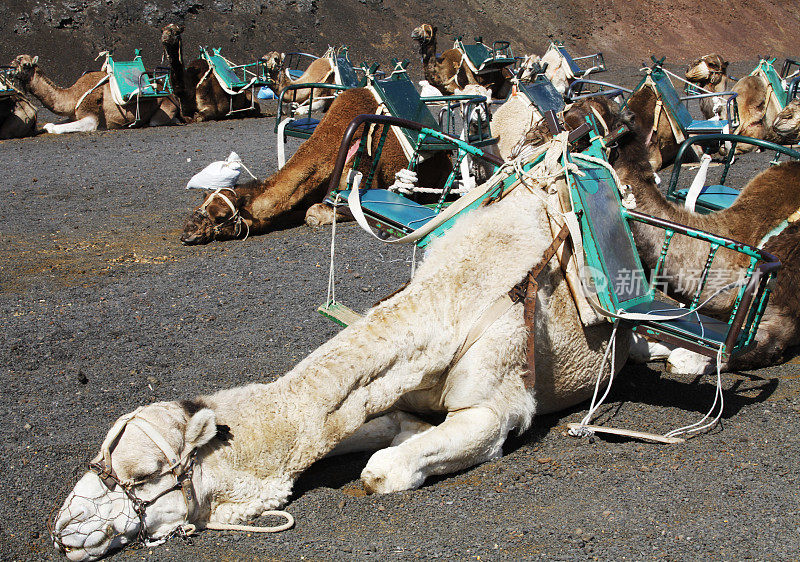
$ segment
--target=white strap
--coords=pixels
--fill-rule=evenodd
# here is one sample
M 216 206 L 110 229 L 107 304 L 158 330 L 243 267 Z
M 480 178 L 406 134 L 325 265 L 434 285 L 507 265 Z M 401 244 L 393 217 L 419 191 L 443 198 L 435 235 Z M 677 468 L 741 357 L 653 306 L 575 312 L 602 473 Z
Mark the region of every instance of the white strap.
M 152 423 L 141 417 L 135 417 L 129 421 L 129 425 L 135 426 L 139 429 L 160 449 L 167 459 L 170 465 L 167 470 L 171 470 L 178 466 L 182 460 L 156 427 Z
M 704 154 L 701 159 L 700 167 L 697 172 L 688 190 L 685 202 L 685 208 L 691 212 L 695 212 L 695 207 L 697 200 L 705 185 L 708 169 L 712 159 L 711 155 Z
M 287 117 L 278 124 L 276 152 L 278 163 L 278 168 L 279 170 L 285 166 L 285 146 L 286 138 L 285 129 L 289 123 L 295 120 L 291 117 Z

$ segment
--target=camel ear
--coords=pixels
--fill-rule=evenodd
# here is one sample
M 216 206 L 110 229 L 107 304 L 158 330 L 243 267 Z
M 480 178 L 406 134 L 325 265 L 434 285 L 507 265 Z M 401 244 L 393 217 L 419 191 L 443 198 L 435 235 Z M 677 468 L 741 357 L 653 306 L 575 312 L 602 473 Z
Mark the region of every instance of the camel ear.
M 178 25 L 178 33 L 181 34 L 185 31 L 185 26 L 183 25 Z
M 32 65 L 36 65 L 38 62 L 38 55 L 32 59 Z
M 187 448 L 198 448 L 206 444 L 217 435 L 217 431 L 216 417 L 213 411 L 208 408 L 203 408 L 193 415 L 187 423 L 185 434 L 185 439 Z
M 722 72 L 725 73 L 726 73 L 728 65 L 729 64 L 728 61 L 723 61 L 721 67 Z

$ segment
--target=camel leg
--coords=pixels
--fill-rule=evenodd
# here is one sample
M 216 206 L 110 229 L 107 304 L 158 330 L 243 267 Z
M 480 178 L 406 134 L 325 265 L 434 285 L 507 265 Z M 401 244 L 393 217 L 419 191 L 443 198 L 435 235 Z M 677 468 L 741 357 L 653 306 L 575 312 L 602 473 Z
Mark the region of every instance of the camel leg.
M 644 337 L 638 334 L 632 334 L 632 338 L 629 355 L 629 360 L 634 363 L 645 363 L 651 361 L 655 361 L 667 359 L 674 348 L 663 343 L 651 341 Z
M 667 371 L 671 373 L 680 374 L 690 374 L 699 375 L 712 373 L 715 369 L 715 360 L 709 357 L 688 350 L 684 348 L 675 348 L 669 355 L 667 362 Z M 723 363 L 723 370 L 727 369 Z
M 305 222 L 308 226 L 315 227 L 330 224 L 333 222 L 334 213 L 336 213 L 336 221 L 349 221 L 353 219 L 349 215 L 345 215 L 342 211 L 334 211 L 333 207 L 324 203 L 316 203 L 308 208 L 305 215 Z
M 510 428 L 491 407 L 473 407 L 450 413 L 443 423 L 413 436 L 398 445 L 377 451 L 370 459 L 361 475 L 364 486 L 370 493 L 387 493 L 417 488 L 431 475 L 451 473 L 501 456 L 503 443 Z
M 396 445 L 403 442 L 409 438 L 428 429 L 432 426 L 405 412 L 397 411 L 373 419 L 364 424 L 355 433 L 338 444 L 327 456 L 334 456 L 356 452 L 375 451 L 392 445 Z
M 88 116 L 73 122 L 61 124 L 48 123 L 44 125 L 44 129 L 47 133 L 56 134 L 60 134 L 76 132 L 89 132 L 97 130 L 98 124 L 98 119 L 94 116 Z

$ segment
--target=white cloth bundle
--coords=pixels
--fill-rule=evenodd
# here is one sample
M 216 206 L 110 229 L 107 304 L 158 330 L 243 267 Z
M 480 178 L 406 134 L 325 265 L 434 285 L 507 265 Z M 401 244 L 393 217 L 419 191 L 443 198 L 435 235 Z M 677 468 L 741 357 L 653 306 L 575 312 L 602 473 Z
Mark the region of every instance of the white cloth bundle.
M 236 184 L 241 172 L 243 166 L 240 157 L 234 152 L 233 152 L 223 161 L 217 161 L 210 164 L 193 176 L 186 185 L 186 189 L 193 189 L 214 190 L 224 188 L 232 188 Z

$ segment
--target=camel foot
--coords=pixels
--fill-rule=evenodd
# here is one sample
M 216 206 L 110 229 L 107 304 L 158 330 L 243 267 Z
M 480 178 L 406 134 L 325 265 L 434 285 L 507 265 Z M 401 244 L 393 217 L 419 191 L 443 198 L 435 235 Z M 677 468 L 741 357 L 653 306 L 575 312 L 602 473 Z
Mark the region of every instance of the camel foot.
M 639 364 L 667 359 L 674 349 L 662 343 L 650 341 L 645 337 L 638 334 L 633 334 L 629 355 L 629 359 L 632 363 Z
M 715 362 L 712 358 L 681 348 L 677 348 L 670 353 L 667 362 L 667 372 L 675 374 L 684 374 L 699 375 L 708 374 L 714 372 Z
M 312 228 L 330 224 L 332 224 L 334 216 L 334 208 L 324 203 L 318 203 L 311 206 L 307 211 L 305 217 L 305 223 Z M 339 221 L 350 220 L 339 211 L 335 220 Z

